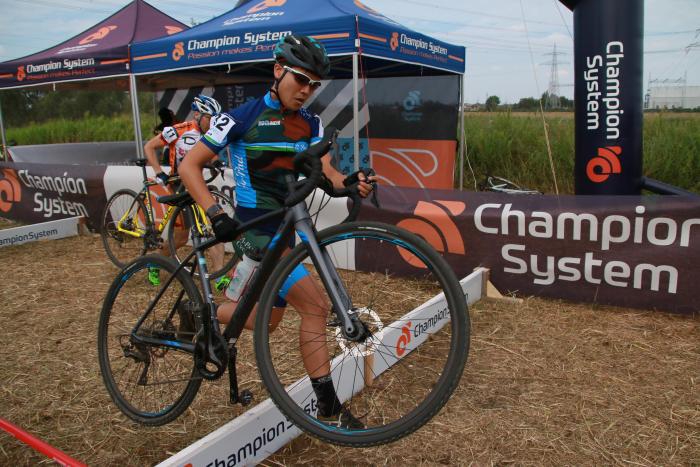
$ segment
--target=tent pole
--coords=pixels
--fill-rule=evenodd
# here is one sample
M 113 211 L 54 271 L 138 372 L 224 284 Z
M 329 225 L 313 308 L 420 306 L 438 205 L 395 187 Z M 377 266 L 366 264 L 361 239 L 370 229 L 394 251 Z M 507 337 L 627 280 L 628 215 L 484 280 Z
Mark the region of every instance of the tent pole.
M 358 68 L 358 53 L 353 53 L 352 57 L 353 77 L 353 137 L 354 141 L 353 145 L 354 159 L 354 170 L 358 171 L 360 166 L 359 141 L 359 116 L 358 81 L 359 77 Z
M 144 159 L 142 137 L 139 107 L 136 80 L 135 75 L 131 74 L 129 76 L 130 86 L 130 90 L 132 113 L 134 128 L 136 147 L 136 154 L 138 159 Z M 146 168 L 142 166 L 144 178 L 146 178 Z
M 459 106 L 460 106 L 458 114 L 459 122 L 458 126 L 460 130 L 459 162 L 459 187 L 460 191 L 464 189 L 464 175 L 465 153 L 465 138 L 466 138 L 464 126 L 464 87 L 464 74 L 459 74 Z
M 7 151 L 6 136 L 4 124 L 3 119 L 1 104 L 0 105 L 0 132 L 2 140 L 2 145 L 0 148 L 0 159 L 4 160 L 8 160 Z

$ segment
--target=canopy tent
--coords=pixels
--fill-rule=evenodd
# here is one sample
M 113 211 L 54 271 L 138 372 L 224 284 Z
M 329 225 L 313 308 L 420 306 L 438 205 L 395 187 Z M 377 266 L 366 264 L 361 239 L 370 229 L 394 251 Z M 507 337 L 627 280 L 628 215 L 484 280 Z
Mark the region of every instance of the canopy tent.
M 76 88 L 114 87 L 114 79 L 119 79 L 124 88 L 127 84 L 126 79 L 130 70 L 129 47 L 131 43 L 173 34 L 186 30 L 187 26 L 174 19 L 142 0 L 135 0 L 114 14 L 92 27 L 64 42 L 38 53 L 20 58 L 0 63 L 0 90 L 46 85 Z M 0 130 L 4 149 L 5 145 L 5 135 L 0 112 Z M 132 102 L 136 99 L 132 92 Z M 93 80 L 101 78 L 99 82 Z
M 269 81 L 271 74 L 272 50 L 280 38 L 293 32 L 312 36 L 323 43 L 332 59 L 332 78 L 346 78 L 352 80 L 354 154 L 359 154 L 360 111 L 358 102 L 360 53 L 365 77 L 416 76 L 448 74 L 459 75 L 459 103 L 462 99 L 462 76 L 465 70 L 465 48 L 440 41 L 407 28 L 356 0 L 263 0 L 239 3 L 234 9 L 207 22 L 171 36 L 133 44 L 131 49 L 132 71 L 137 77 L 139 87 L 154 91 L 169 88 L 211 87 L 215 85 Z M 462 106 L 460 106 L 460 130 L 463 124 Z M 463 158 L 463 145 L 458 152 Z
M 362 39 L 362 50 L 366 56 L 425 66 L 456 73 L 465 73 L 465 48 L 440 41 L 409 29 L 375 11 L 356 0 L 265 0 L 254 5 L 243 4 L 220 16 L 181 33 L 141 43 L 135 43 L 132 47 L 133 72 L 137 74 L 234 63 L 269 61 L 275 44 L 282 37 L 293 32 L 312 36 L 322 41 L 330 56 L 348 55 L 357 52 Z
M 60 44 L 32 55 L 0 63 L 0 89 L 25 87 L 35 85 L 109 77 L 126 76 L 129 72 L 129 46 L 132 42 L 143 41 L 180 32 L 188 27 L 141 0 L 135 0 L 116 13 L 92 27 Z

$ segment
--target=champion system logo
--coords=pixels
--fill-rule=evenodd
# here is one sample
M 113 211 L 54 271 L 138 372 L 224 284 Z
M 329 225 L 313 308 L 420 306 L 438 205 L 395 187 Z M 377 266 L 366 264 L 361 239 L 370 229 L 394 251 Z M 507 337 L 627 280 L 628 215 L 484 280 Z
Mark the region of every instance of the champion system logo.
M 17 73 L 17 79 L 18 81 L 22 81 L 25 79 L 26 75 L 25 68 L 24 70 L 24 65 L 20 66 L 18 66 Z
M 398 48 L 399 42 L 399 37 L 398 32 L 393 32 L 391 37 L 390 40 L 390 46 L 392 51 L 394 51 Z
M 180 32 L 184 29 L 182 27 L 169 25 L 165 25 L 166 34 L 168 35 L 172 35 Z
M 174 48 L 172 52 L 172 59 L 176 61 L 178 61 L 185 55 L 184 46 L 184 42 L 180 42 L 176 43 Z
M 255 5 L 246 11 L 249 14 L 256 13 L 272 7 L 278 7 L 283 6 L 286 2 L 286 0 L 263 0 L 263 1 Z
M 13 203 L 21 201 L 21 186 L 14 170 L 10 169 L 3 169 L 2 172 L 3 177 L 0 181 L 0 212 L 9 212 Z
M 404 355 L 407 347 L 411 340 L 411 334 L 410 329 L 412 324 L 409 320 L 401 329 L 401 335 L 398 339 L 396 345 L 396 354 L 400 357 Z
M 587 165 L 586 170 L 587 176 L 589 180 L 595 183 L 601 183 L 605 181 L 613 174 L 620 174 L 622 169 L 619 157 L 622 152 L 622 148 L 618 146 L 607 146 L 609 147 L 598 148 L 598 155 L 590 159 Z
M 466 210 L 466 205 L 459 201 L 437 201 L 433 202 L 419 201 L 413 213 L 416 217 L 402 220 L 396 225 L 419 235 L 439 252 L 447 252 L 457 254 L 465 254 L 464 240 L 457 226 L 451 216 L 457 216 Z M 403 259 L 414 267 L 425 268 L 426 266 L 424 262 L 403 248 L 398 249 Z
M 112 25 L 102 27 L 97 31 L 88 35 L 79 41 L 79 45 L 84 45 L 104 38 L 113 30 L 118 28 L 114 25 Z

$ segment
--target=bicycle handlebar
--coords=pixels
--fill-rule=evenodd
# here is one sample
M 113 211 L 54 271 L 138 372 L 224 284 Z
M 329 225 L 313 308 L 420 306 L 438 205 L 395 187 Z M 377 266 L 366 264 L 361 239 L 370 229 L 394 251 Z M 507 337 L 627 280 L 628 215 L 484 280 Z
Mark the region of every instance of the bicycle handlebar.
M 320 158 L 326 154 L 335 142 L 338 132 L 335 128 L 329 127 L 326 131 L 323 139 L 306 150 L 297 154 L 294 158 L 294 169 L 306 175 L 306 179 L 291 185 L 292 192 L 284 201 L 285 206 L 290 207 L 304 200 L 317 186 L 330 196 L 335 198 L 344 197 L 349 197 L 353 203 L 348 216 L 342 222 L 355 220 L 362 205 L 362 199 L 357 190 L 357 182 L 343 189 L 335 188 L 325 177 L 322 170 L 322 164 Z

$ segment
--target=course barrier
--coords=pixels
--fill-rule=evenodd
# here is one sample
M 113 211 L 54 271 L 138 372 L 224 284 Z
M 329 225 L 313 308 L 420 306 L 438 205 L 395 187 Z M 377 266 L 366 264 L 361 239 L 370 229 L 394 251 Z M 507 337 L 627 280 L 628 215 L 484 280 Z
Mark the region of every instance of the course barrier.
M 51 240 L 75 236 L 79 234 L 85 220 L 82 216 L 66 218 L 42 223 L 23 226 L 0 230 L 0 247 L 12 246 L 42 240 Z
M 301 433 L 277 408 L 271 399 L 267 399 L 218 429 L 159 464 L 158 467 L 218 467 L 255 465 L 283 447 Z M 331 364 L 333 378 L 338 396 L 343 402 L 349 398 L 353 389 L 362 390 L 358 382 L 365 381 L 365 373 L 380 374 L 402 358 L 394 353 L 381 359 L 367 359 L 360 350 L 356 349 L 350 355 L 344 354 L 335 358 Z M 440 315 L 445 306 L 444 296 L 439 294 L 397 320 L 403 323 L 410 321 L 429 322 L 430 318 L 437 317 L 432 328 L 407 342 L 402 352 L 404 356 L 424 342 L 431 334 L 436 332 L 449 321 L 448 317 Z M 478 267 L 474 272 L 464 278 L 460 282 L 468 304 L 472 305 L 484 297 L 488 288 L 488 269 Z M 393 323 L 386 325 L 376 336 L 387 348 L 393 349 L 403 330 L 401 325 Z M 307 377 L 292 385 L 296 388 L 290 395 L 294 398 L 294 394 L 308 394 L 310 382 Z M 308 400 L 309 410 L 315 405 L 315 400 Z M 364 359 L 363 364 L 359 364 L 355 359 Z
M 62 466 L 71 467 L 86 467 L 86 465 L 72 458 L 63 452 L 57 449 L 28 433 L 17 426 L 1 418 L 0 419 L 0 428 L 8 433 L 20 441 L 26 444 L 37 451 L 45 455 Z

